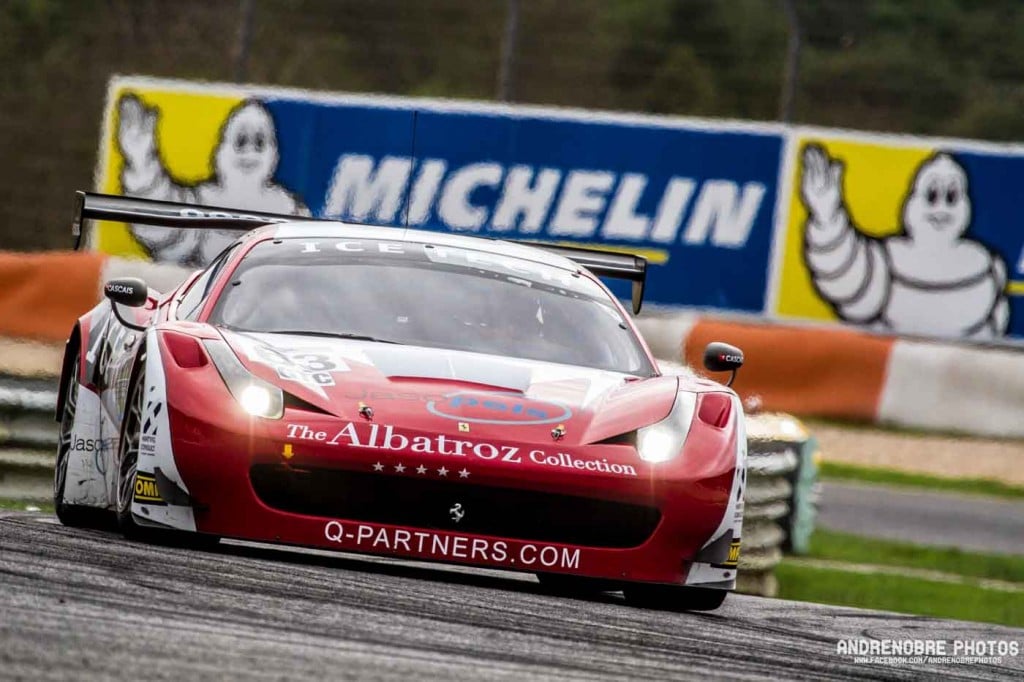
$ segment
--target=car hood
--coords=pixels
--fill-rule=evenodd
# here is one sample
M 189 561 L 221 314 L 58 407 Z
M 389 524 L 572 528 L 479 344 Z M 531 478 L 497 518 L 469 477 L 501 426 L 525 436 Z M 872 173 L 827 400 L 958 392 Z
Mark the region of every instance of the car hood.
M 360 407 L 372 408 L 374 422 L 439 433 L 471 433 L 478 437 L 550 444 L 554 427 L 565 427 L 564 444 L 594 443 L 664 419 L 671 409 L 679 385 L 676 377 L 641 378 L 616 372 L 452 350 L 300 335 L 223 332 L 224 337 L 249 371 L 320 410 L 345 420 L 361 420 Z

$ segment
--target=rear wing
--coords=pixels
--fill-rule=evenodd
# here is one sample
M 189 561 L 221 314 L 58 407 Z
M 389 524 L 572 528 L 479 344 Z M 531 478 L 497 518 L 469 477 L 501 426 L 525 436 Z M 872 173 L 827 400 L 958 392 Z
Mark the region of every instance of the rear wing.
M 190 229 L 234 229 L 245 231 L 264 225 L 302 220 L 324 220 L 311 217 L 251 211 L 239 211 L 208 206 L 162 201 L 78 191 L 76 195 L 72 229 L 76 250 L 80 248 L 86 220 L 106 220 L 163 227 Z M 646 280 L 647 259 L 632 254 L 531 241 L 518 242 L 568 258 L 600 277 L 624 279 L 632 282 L 631 299 L 634 315 L 640 312 Z
M 307 218 L 300 216 L 248 211 L 239 211 L 214 207 L 77 191 L 72 226 L 72 234 L 75 238 L 75 249 L 80 248 L 85 220 L 107 220 L 154 226 L 180 228 L 235 229 L 247 231 L 263 225 L 293 221 Z

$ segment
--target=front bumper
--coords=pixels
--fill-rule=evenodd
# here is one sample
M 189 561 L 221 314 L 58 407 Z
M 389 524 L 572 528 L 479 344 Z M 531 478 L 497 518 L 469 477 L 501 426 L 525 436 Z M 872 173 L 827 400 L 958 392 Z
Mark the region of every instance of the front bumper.
M 631 445 L 538 446 L 424 433 L 364 420 L 350 421 L 327 415 L 289 409 L 281 421 L 246 418 L 226 390 L 194 391 L 180 380 L 167 386 L 173 459 L 190 499 L 197 531 L 225 537 L 517 570 L 562 573 L 618 581 L 693 584 L 710 564 L 699 553 L 722 523 L 734 485 L 736 462 L 735 429 L 693 429 L 682 454 L 656 466 L 640 461 Z M 736 574 L 731 562 L 713 575 L 717 587 L 728 587 Z

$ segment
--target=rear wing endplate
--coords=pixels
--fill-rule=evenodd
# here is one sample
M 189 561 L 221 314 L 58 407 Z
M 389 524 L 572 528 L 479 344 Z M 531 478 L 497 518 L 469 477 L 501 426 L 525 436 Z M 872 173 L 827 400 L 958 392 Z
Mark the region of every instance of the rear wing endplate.
M 263 225 L 301 220 L 324 220 L 311 217 L 251 211 L 239 211 L 215 207 L 78 191 L 76 195 L 72 229 L 76 250 L 80 248 L 85 220 L 106 220 L 154 226 L 191 229 L 235 229 L 247 231 Z M 599 277 L 624 279 L 632 282 L 631 298 L 633 313 L 638 314 L 641 308 L 646 279 L 647 259 L 632 254 L 532 241 L 521 241 L 520 243 L 563 256 L 586 268 Z
M 634 315 L 640 313 L 646 282 L 647 258 L 623 252 L 609 251 L 531 241 L 518 242 L 565 257 L 588 269 L 597 276 L 632 281 L 631 302 Z

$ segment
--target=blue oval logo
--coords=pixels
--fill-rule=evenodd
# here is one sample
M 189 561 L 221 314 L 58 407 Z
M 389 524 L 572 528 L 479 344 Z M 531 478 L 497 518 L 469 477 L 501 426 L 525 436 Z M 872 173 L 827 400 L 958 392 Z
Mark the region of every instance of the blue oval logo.
M 441 400 L 431 400 L 426 405 L 427 410 L 436 416 L 470 423 L 524 425 L 536 425 L 563 422 L 572 418 L 573 412 L 568 406 L 559 403 L 525 398 L 519 394 L 496 392 L 458 392 L 446 396 Z

